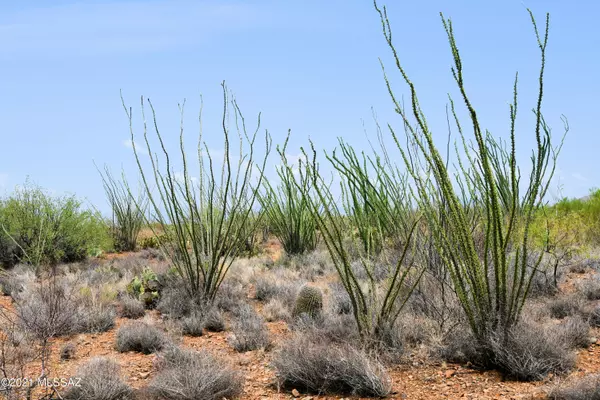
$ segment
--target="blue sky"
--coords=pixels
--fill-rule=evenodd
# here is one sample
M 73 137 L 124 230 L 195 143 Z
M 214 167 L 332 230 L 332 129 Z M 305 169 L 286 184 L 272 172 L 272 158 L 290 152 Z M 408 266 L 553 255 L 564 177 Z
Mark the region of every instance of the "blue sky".
M 129 142 L 128 122 L 120 101 L 119 90 L 138 118 L 140 95 L 151 98 L 158 113 L 159 125 L 168 143 L 176 149 L 179 124 L 178 104 L 185 98 L 190 157 L 194 155 L 201 93 L 204 100 L 204 134 L 210 148 L 218 152 L 222 147 L 220 124 L 222 105 L 221 80 L 227 81 L 248 121 L 262 111 L 262 127 L 268 129 L 275 143 L 282 143 L 289 128 L 293 131 L 289 150 L 294 155 L 311 137 L 319 148 L 333 149 L 339 135 L 359 148 L 368 146 L 364 132 L 375 133 L 370 107 L 374 108 L 380 121 L 401 127 L 385 89 L 378 57 L 386 64 L 398 93 L 408 93 L 395 72 L 382 35 L 380 22 L 370 0 L 239 1 L 159 0 L 115 1 L 24 0 L 0 3 L 0 149 L 0 192 L 9 192 L 27 177 L 56 193 L 71 192 L 107 211 L 101 181 L 93 162 L 133 175 L 136 166 Z M 598 154 L 600 134 L 597 122 L 600 60 L 600 36 L 596 28 L 600 3 L 593 1 L 566 2 L 561 0 L 451 1 L 433 0 L 425 2 L 387 1 L 397 47 L 407 71 L 417 87 L 423 107 L 440 144 L 445 142 L 447 93 L 458 95 L 450 73 L 451 57 L 438 12 L 452 18 L 465 67 L 466 87 L 478 109 L 482 123 L 496 135 L 506 136 L 514 73 L 520 71 L 520 119 L 517 126 L 519 158 L 527 163 L 532 141 L 531 109 L 536 101 L 539 54 L 526 8 L 531 7 L 542 25 L 545 12 L 551 12 L 551 30 L 548 52 L 544 113 L 557 138 L 562 133 L 561 114 L 567 115 L 571 128 L 560 158 L 553 194 L 561 184 L 563 196 L 583 196 L 599 182 Z

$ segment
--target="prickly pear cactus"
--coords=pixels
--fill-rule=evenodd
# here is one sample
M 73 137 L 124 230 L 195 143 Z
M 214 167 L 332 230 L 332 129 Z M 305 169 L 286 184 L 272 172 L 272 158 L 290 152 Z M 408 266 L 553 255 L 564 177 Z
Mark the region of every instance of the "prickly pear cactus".
M 314 318 L 321 314 L 323 306 L 323 298 L 322 291 L 318 288 L 313 286 L 305 285 L 301 289 L 297 296 L 293 312 L 293 316 L 296 317 L 305 314 L 313 318 Z
M 150 268 L 146 267 L 140 276 L 135 276 L 127 286 L 127 292 L 144 303 L 146 308 L 154 308 L 160 296 L 160 284 L 157 275 Z

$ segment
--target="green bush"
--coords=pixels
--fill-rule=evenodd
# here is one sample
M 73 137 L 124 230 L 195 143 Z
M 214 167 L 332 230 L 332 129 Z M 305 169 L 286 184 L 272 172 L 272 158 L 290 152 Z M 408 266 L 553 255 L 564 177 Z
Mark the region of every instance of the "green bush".
M 154 308 L 160 297 L 161 285 L 155 272 L 147 266 L 139 276 L 135 276 L 126 287 L 128 294 L 141 301 L 146 308 Z
M 111 232 L 113 237 L 115 248 L 119 251 L 135 251 L 137 246 L 137 240 L 139 233 L 145 222 L 145 214 L 148 204 L 144 191 L 134 199 L 124 175 L 122 180 L 115 179 L 106 165 L 103 173 L 98 169 L 102 179 L 107 199 L 111 206 L 112 210 L 112 221 Z
M 72 196 L 52 196 L 36 185 L 27 182 L 24 186 L 18 188 L 8 197 L 0 201 L 0 261 L 4 267 L 10 267 L 20 260 L 35 265 L 55 265 L 61 262 L 72 262 L 84 260 L 91 252 L 95 252 L 99 249 L 110 249 L 111 243 L 106 224 L 98 213 L 83 209 L 81 201 Z
M 260 193 L 258 198 L 263 208 L 268 226 L 272 229 L 272 233 L 278 238 L 287 254 L 301 254 L 315 249 L 318 241 L 316 220 L 312 217 L 309 201 L 306 197 L 311 185 L 311 181 L 304 176 L 299 180 L 299 188 L 295 182 L 294 171 L 287 164 L 285 154 L 289 138 L 289 134 L 282 149 L 276 148 L 281 155 L 285 166 L 276 169 L 279 183 L 275 188 L 268 180 L 264 180 L 264 193 Z

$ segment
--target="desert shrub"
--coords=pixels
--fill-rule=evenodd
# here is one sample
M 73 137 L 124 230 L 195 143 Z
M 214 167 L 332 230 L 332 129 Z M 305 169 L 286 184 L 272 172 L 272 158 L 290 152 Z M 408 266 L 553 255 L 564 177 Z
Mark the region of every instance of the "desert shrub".
M 312 318 L 316 318 L 321 314 L 323 306 L 323 297 L 322 292 L 319 288 L 312 286 L 306 285 L 302 287 L 297 296 L 293 311 L 292 312 L 292 316 L 297 317 L 302 314 L 306 314 Z
M 600 375 L 594 374 L 587 376 L 567 385 L 563 385 L 553 388 L 548 394 L 548 398 L 551 400 L 600 400 Z
M 188 295 L 201 297 L 204 302 L 213 302 L 226 275 L 235 257 L 239 255 L 249 234 L 254 232 L 259 219 L 252 216 L 258 190 L 262 184 L 263 174 L 271 147 L 270 134 L 265 133 L 265 152 L 261 162 L 255 158 L 257 131 L 252 134 L 247 131 L 245 123 L 237 123 L 243 120 L 237 102 L 228 100 L 229 92 L 223 82 L 224 105 L 222 126 L 225 151 L 220 168 L 215 168 L 208 147 L 202 145 L 202 135 L 199 139 L 200 145 L 198 156 L 199 171 L 197 179 L 190 176 L 183 138 L 183 118 L 181 122 L 180 160 L 183 170 L 181 174 L 175 174 L 171 168 L 171 162 L 175 162 L 173 155 L 169 156 L 157 124 L 153 124 L 155 137 L 162 149 L 149 167 L 143 167 L 137 145 L 133 148 L 145 192 L 150 202 L 153 216 L 163 232 L 170 232 L 172 239 L 167 243 L 160 243 L 165 249 L 165 254 L 174 268 L 183 279 Z M 132 112 L 122 101 L 129 120 L 132 142 L 136 144 Z M 150 154 L 154 154 L 149 135 L 143 134 L 144 149 Z M 239 162 L 232 162 L 231 151 L 239 151 Z M 229 124 L 229 113 L 230 109 L 236 122 L 232 128 Z M 239 141 L 230 142 L 230 136 L 233 128 Z M 156 123 L 156 112 L 148 99 L 153 118 Z M 142 113 L 146 103 L 142 100 Z M 158 230 L 151 224 L 152 231 Z
M 76 376 L 79 380 L 79 385 L 71 386 L 63 398 L 66 400 L 128 400 L 134 398 L 132 388 L 122 381 L 120 374 L 120 369 L 119 364 L 115 361 L 107 358 L 99 357 L 95 357 L 78 369 Z
M 145 308 L 142 302 L 128 295 L 123 295 L 120 302 L 119 316 L 126 318 L 135 319 L 143 317 L 145 314 Z
M 233 369 L 227 364 L 217 359 L 205 351 L 199 352 L 181 349 L 174 346 L 170 346 L 158 355 L 157 373 L 148 386 L 150 391 L 156 398 L 172 400 L 200 399 L 207 400 L 220 400 L 224 398 L 235 398 L 243 392 L 243 375 Z
M 270 322 L 279 321 L 286 321 L 290 319 L 291 315 L 289 310 L 279 299 L 273 298 L 266 304 L 263 310 L 263 314 L 266 320 Z
M 540 327 L 520 323 L 510 329 L 507 333 L 501 332 L 492 334 L 488 341 L 487 345 L 494 356 L 493 364 L 510 377 L 524 381 L 532 381 L 542 379 L 550 373 L 557 374 L 563 374 L 569 371 L 574 365 L 574 355 L 568 350 L 568 344 L 560 342 L 561 338 L 554 338 L 548 335 L 540 335 Z
M 240 284 L 226 281 L 222 283 L 218 293 L 215 299 L 214 304 L 219 310 L 226 312 L 235 312 L 239 305 L 244 303 L 246 298 L 246 293 L 244 289 Z
M 600 300 L 600 280 L 595 275 L 594 277 L 586 280 L 580 285 L 580 290 L 587 299 L 592 301 L 595 300 Z
M 240 308 L 240 312 L 235 317 L 232 327 L 233 333 L 230 342 L 234 349 L 239 352 L 243 352 L 261 349 L 267 349 L 271 346 L 271 342 L 268 330 L 262 318 L 254 310 L 251 306 L 246 304 L 245 306 Z
M 306 336 L 312 337 L 316 340 L 323 340 L 334 343 L 345 343 L 356 344 L 360 343 L 360 336 L 352 315 L 346 314 L 336 314 L 324 313 L 318 318 L 312 318 L 303 316 L 297 317 L 289 327 L 293 330 L 299 332 Z
M 350 314 L 352 311 L 352 306 L 350 298 L 348 294 L 345 290 L 340 282 L 335 282 L 329 285 L 330 289 L 329 309 L 336 314 Z
M 150 354 L 160 350 L 169 342 L 163 332 L 157 328 L 140 321 L 132 321 L 134 322 L 129 322 L 120 327 L 116 335 L 116 347 L 119 352 L 126 352 L 131 351 L 140 352 L 144 354 Z
M 591 327 L 600 327 L 600 306 L 595 306 L 588 314 L 588 321 Z
M 12 241 L 17 246 L 7 245 L 11 248 L 18 249 L 17 253 L 9 254 L 2 257 L 8 261 L 6 267 L 14 266 L 14 260 L 19 259 L 37 266 L 42 265 L 55 265 L 61 262 L 71 262 L 83 260 L 93 251 L 110 248 L 110 241 L 104 220 L 95 212 L 82 209 L 82 202 L 73 196 L 53 197 L 39 187 L 27 182 L 23 187 L 19 188 L 9 197 L 0 202 L 0 230 L 1 244 L 6 244 Z M 4 249 L 0 253 L 6 253 L 7 246 L 0 246 Z
M 225 322 L 222 314 L 218 308 L 210 308 L 204 316 L 204 328 L 212 332 L 220 332 L 225 330 Z
M 204 315 L 198 312 L 195 312 L 181 319 L 182 329 L 183 334 L 197 337 L 198 336 L 202 336 L 205 323 Z
M 551 299 L 548 303 L 548 307 L 552 318 L 562 319 L 566 317 L 580 314 L 582 311 L 582 307 L 581 300 L 577 295 L 572 295 Z
M 45 341 L 54 337 L 71 334 L 76 330 L 79 325 L 78 309 L 75 296 L 70 290 L 58 282 L 53 278 L 36 285 L 21 293 L 15 300 L 15 312 L 19 325 L 26 331 L 30 333 L 40 340 Z
M 555 204 L 552 208 L 555 213 L 563 216 L 564 220 L 570 223 L 566 226 L 562 226 L 561 232 L 575 236 L 585 244 L 593 246 L 600 243 L 600 213 L 600 190 L 596 188 L 590 191 L 590 194 L 584 199 L 571 199 L 565 198 Z M 574 226 L 574 222 L 579 220 L 586 221 Z
M 467 326 L 461 324 L 452 329 L 443 339 L 442 343 L 440 343 L 432 349 L 432 353 L 444 360 L 452 363 L 469 364 L 481 367 L 486 365 L 484 358 L 483 350 L 482 346 L 477 344 L 476 340 L 473 334 Z
M 137 246 L 137 240 L 139 233 L 145 222 L 145 214 L 148 204 L 144 191 L 140 193 L 137 199 L 133 197 L 131 191 L 123 173 L 123 181 L 115 179 L 106 165 L 103 173 L 98 169 L 102 179 L 105 192 L 108 201 L 112 209 L 112 215 L 113 217 L 111 229 L 115 249 L 119 251 L 135 251 Z
M 0 271 L 0 292 L 4 295 L 15 297 L 25 289 L 27 282 L 33 280 L 33 273 L 26 275 L 29 271 L 24 271 L 24 274 L 20 274 L 14 270 L 9 271 Z
M 529 235 L 534 216 L 544 203 L 562 144 L 553 142 L 542 112 L 542 100 L 544 92 L 544 75 L 549 28 L 549 14 L 546 18 L 544 30 L 539 30 L 533 13 L 529 11 L 541 60 L 539 72 L 538 100 L 534 111 L 535 121 L 531 130 L 536 144 L 531 153 L 531 172 L 523 181 L 517 161 L 515 141 L 518 100 L 518 89 L 516 77 L 513 88 L 513 100 L 509 106 L 510 127 L 508 140 L 494 136 L 481 125 L 476 106 L 469 96 L 463 70 L 463 63 L 451 20 L 442 16 L 442 21 L 452 55 L 453 65 L 451 70 L 464 110 L 456 109 L 454 99 L 450 98 L 449 115 L 453 125 L 458 129 L 460 138 L 451 154 L 436 144 L 437 140 L 419 100 L 417 88 L 411 80 L 392 39 L 392 31 L 385 6 L 381 8 L 375 5 L 380 17 L 382 30 L 394 64 L 404 87 L 410 91 L 410 106 L 405 109 L 386 73 L 385 80 L 392 104 L 402 121 L 403 134 L 389 126 L 389 131 L 398 149 L 409 176 L 412 197 L 427 222 L 427 230 L 448 271 L 468 324 L 478 342 L 487 342 L 491 331 L 497 333 L 506 332 L 519 323 L 521 312 L 526 301 L 533 273 L 537 268 L 530 269 L 527 263 L 528 254 L 535 246 Z M 449 168 L 450 158 L 457 167 L 454 171 Z M 467 115 L 467 124 L 458 117 Z M 535 267 L 542 261 L 538 258 Z M 472 131 L 472 137 L 465 136 Z
M 90 307 L 85 306 L 78 309 L 78 331 L 85 333 L 96 333 L 105 332 L 114 327 L 115 321 L 116 313 L 113 307 L 99 304 L 101 305 L 94 305 Z
M 373 397 L 384 397 L 391 392 L 391 381 L 384 368 L 377 360 L 371 358 L 365 353 L 346 344 L 335 344 L 324 341 L 314 341 L 304 335 L 297 335 L 292 339 L 286 342 L 273 358 L 273 364 L 280 385 L 287 388 L 294 388 L 320 394 L 348 394 Z
M 10 269 L 20 262 L 24 258 L 24 254 L 22 250 L 16 242 L 10 237 L 0 231 L 0 266 L 7 269 Z M 2 206 L 0 202 L 0 213 L 2 210 Z
M 395 328 L 399 337 L 398 342 L 403 345 L 408 345 L 415 346 L 428 343 L 432 341 L 432 339 L 442 337 L 453 329 L 454 325 L 453 325 L 447 329 L 440 329 L 439 322 L 422 315 L 414 315 L 408 312 L 404 312 L 399 318 Z
M 536 271 L 532 273 L 529 295 L 531 297 L 549 296 L 553 296 L 558 293 L 558 289 L 555 283 L 556 280 L 559 280 L 562 275 L 562 270 L 558 270 L 556 279 L 550 274 L 549 274 L 547 270 L 542 269 Z
M 468 363 L 480 368 L 496 368 L 509 377 L 518 380 L 529 381 L 542 379 L 549 374 L 563 374 L 569 371 L 574 365 L 575 359 L 574 354 L 569 348 L 572 344 L 565 341 L 567 335 L 557 335 L 552 331 L 535 324 L 521 322 L 508 330 L 501 330 L 496 332 L 490 331 L 484 341 L 477 340 L 471 331 L 464 326 L 459 326 L 447 335 L 442 346 L 437 349 L 438 355 L 449 362 Z
M 159 250 L 154 248 L 143 248 L 139 253 L 139 257 L 143 259 L 149 260 L 153 260 L 164 261 L 166 260 L 163 253 Z
M 140 248 L 144 250 L 155 249 L 159 249 L 159 248 L 161 241 L 155 236 L 150 236 L 140 239 L 138 244 Z M 164 241 L 164 237 L 162 241 L 163 243 Z
M 444 271 L 434 270 L 428 269 L 428 271 L 423 277 L 416 287 L 411 297 L 408 302 L 411 313 L 424 318 L 430 321 L 434 321 L 438 332 L 443 335 L 453 328 L 464 316 L 459 302 L 453 289 L 450 279 Z M 406 325 L 403 320 L 399 322 L 404 326 Z M 410 328 L 406 327 L 406 331 Z
M 571 317 L 567 317 L 558 325 L 549 330 L 549 335 L 556 335 L 556 341 L 562 344 L 568 348 L 585 348 L 589 346 L 590 342 L 590 334 L 589 336 L 590 325 L 588 321 L 584 320 L 580 315 Z
M 316 249 L 316 250 L 302 254 L 290 255 L 284 253 L 275 263 L 277 266 L 282 267 L 275 270 L 296 271 L 301 279 L 313 281 L 329 272 L 335 272 L 331 258 L 327 250 Z
M 254 286 L 255 292 L 254 298 L 260 301 L 268 301 L 278 295 L 280 289 L 280 285 L 273 277 L 267 276 L 263 274 L 253 279 Z
M 279 240 L 287 254 L 300 254 L 314 250 L 318 244 L 317 225 L 311 213 L 310 206 L 306 198 L 312 182 L 307 176 L 302 176 L 297 183 L 293 171 L 285 165 L 276 168 L 279 183 L 275 188 L 268 180 L 264 179 L 264 193 L 259 193 L 258 198 L 264 212 L 267 223 L 271 231 Z M 285 154 L 289 138 L 289 134 L 282 148 L 276 148 L 280 154 Z
M 70 342 L 63 345 L 60 350 L 60 359 L 63 360 L 69 360 L 73 358 L 76 352 L 76 347 L 72 342 L 71 344 Z
M 156 307 L 160 313 L 172 319 L 177 319 L 190 314 L 196 306 L 196 304 L 192 298 L 191 299 L 184 287 L 175 285 L 162 289 L 161 296 Z

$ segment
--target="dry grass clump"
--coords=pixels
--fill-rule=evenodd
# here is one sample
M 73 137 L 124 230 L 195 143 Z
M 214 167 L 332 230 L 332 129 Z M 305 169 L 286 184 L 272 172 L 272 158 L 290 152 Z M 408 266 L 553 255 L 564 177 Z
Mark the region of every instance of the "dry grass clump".
M 202 336 L 205 322 L 204 315 L 198 312 L 195 312 L 190 315 L 181 319 L 182 329 L 182 333 L 190 336 L 197 337 Z
M 244 303 L 247 297 L 245 288 L 238 282 L 234 282 L 232 279 L 226 280 L 222 284 L 216 295 L 213 305 L 223 312 L 230 312 L 235 313 L 235 311 L 239 305 Z
M 145 313 L 145 308 L 142 302 L 128 295 L 126 295 L 121 298 L 120 302 L 119 315 L 122 317 L 132 319 L 136 319 L 144 317 Z
M 97 357 L 92 359 L 78 369 L 76 377 L 79 385 L 72 386 L 64 396 L 64 400 L 128 400 L 134 398 L 132 388 L 122 381 L 120 377 L 120 368 L 117 362 L 107 358 Z
M 580 316 L 566 317 L 560 324 L 554 326 L 548 330 L 548 335 L 552 335 L 555 336 L 557 342 L 561 343 L 568 348 L 585 348 L 589 346 L 590 342 L 590 334 L 589 336 L 590 327 L 589 323 Z
M 270 271 L 268 274 L 264 273 L 253 278 L 255 293 L 254 298 L 260 301 L 267 302 L 273 299 L 278 299 L 283 303 L 291 307 L 295 300 L 296 295 L 301 284 L 301 282 L 297 280 L 290 281 L 287 277 L 281 277 L 279 271 L 275 270 L 276 271 Z
M 160 350 L 169 342 L 163 332 L 157 328 L 141 321 L 134 321 L 125 324 L 117 331 L 116 340 L 116 347 L 119 352 L 124 352 L 131 351 L 140 352 L 144 354 L 150 354 Z
M 293 338 L 286 342 L 274 356 L 273 365 L 276 370 L 278 381 L 281 386 L 287 388 L 293 388 L 319 394 L 345 394 L 374 397 L 384 397 L 391 392 L 391 381 L 382 364 L 364 352 L 346 344 L 318 341 L 308 335 L 298 334 Z
M 582 310 L 582 298 L 576 295 L 572 295 L 570 296 L 564 296 L 552 299 L 548 302 L 548 306 L 551 318 L 562 319 L 571 316 L 577 315 L 581 314 Z
M 345 343 L 355 345 L 360 344 L 360 338 L 356 324 L 352 315 L 342 314 L 341 315 L 328 313 L 324 313 L 318 318 L 311 318 L 306 316 L 302 316 L 294 320 L 289 327 L 300 334 L 312 337 L 316 340 L 321 340 L 333 343 Z
M 268 322 L 281 321 L 290 321 L 291 317 L 290 311 L 282 301 L 276 298 L 272 298 L 265 306 L 263 310 L 263 314 Z
M 548 398 L 551 400 L 600 400 L 600 375 L 596 374 L 587 376 L 567 385 L 561 385 L 554 388 L 548 393 Z
M 561 328 L 547 329 L 541 325 L 523 321 L 510 329 L 488 333 L 484 342 L 478 342 L 465 326 L 459 326 L 446 337 L 443 344 L 438 350 L 438 354 L 444 359 L 450 362 L 470 363 L 477 367 L 489 369 L 498 369 L 509 378 L 524 381 L 530 381 L 541 380 L 549 374 L 561 375 L 571 370 L 575 364 L 575 355 L 571 349 L 579 339 L 581 334 L 579 324 L 565 324 Z
M 262 317 L 260 317 L 250 305 L 246 304 L 240 307 L 240 309 L 233 322 L 233 334 L 230 338 L 230 342 L 234 349 L 239 352 L 243 352 L 261 349 L 269 349 L 271 345 L 271 341 L 268 330 Z
M 522 322 L 508 330 L 507 334 L 497 333 L 490 335 L 487 345 L 493 357 L 493 365 L 511 378 L 523 381 L 530 381 L 541 380 L 549 374 L 563 374 L 571 370 L 575 364 L 575 355 L 569 350 L 569 343 L 563 343 L 564 337 L 555 337 L 547 334 L 543 334 L 539 327 Z
M 98 333 L 105 332 L 113 328 L 115 324 L 116 313 L 113 307 L 100 304 L 89 307 L 80 307 L 78 311 L 78 331 L 82 333 Z
M 596 300 L 600 300 L 600 280 L 595 274 L 594 277 L 586 280 L 581 283 L 579 289 L 588 300 L 592 301 Z
M 242 374 L 234 370 L 230 366 L 206 352 L 196 352 L 189 350 L 184 350 L 174 346 L 170 346 L 158 355 L 157 374 L 150 383 L 149 390 L 156 398 L 170 400 L 186 400 L 191 399 L 214 400 L 229 399 L 237 397 L 242 393 L 244 380 Z
M 53 337 L 67 335 L 76 331 L 80 325 L 76 299 L 71 290 L 65 287 L 54 279 L 30 286 L 16 297 L 14 304 L 17 323 L 23 331 L 30 333 L 39 340 L 46 340 Z
M 219 309 L 215 308 L 210 308 L 204 316 L 204 328 L 209 331 L 214 332 L 220 332 L 225 330 L 225 323 L 223 315 Z

